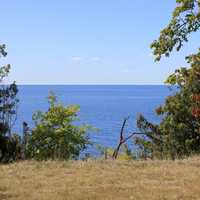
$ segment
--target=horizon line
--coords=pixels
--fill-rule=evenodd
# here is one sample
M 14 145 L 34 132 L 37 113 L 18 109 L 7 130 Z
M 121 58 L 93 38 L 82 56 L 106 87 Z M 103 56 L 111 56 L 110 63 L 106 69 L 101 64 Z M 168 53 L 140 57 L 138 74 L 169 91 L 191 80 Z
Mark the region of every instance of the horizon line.
M 153 83 L 147 84 L 149 83 L 140 84 L 134 83 L 136 84 L 105 84 L 107 83 L 103 84 L 75 84 L 77 83 L 73 84 L 69 84 L 63 83 L 64 84 L 60 83 L 56 84 L 46 83 L 45 84 L 41 83 L 18 83 L 20 84 L 15 83 L 20 86 L 21 84 L 21 86 L 25 85 L 30 86 L 55 86 L 59 85 L 68 86 L 149 86 L 147 85 L 152 86 L 156 86 L 167 85 L 163 83 L 151 84 Z

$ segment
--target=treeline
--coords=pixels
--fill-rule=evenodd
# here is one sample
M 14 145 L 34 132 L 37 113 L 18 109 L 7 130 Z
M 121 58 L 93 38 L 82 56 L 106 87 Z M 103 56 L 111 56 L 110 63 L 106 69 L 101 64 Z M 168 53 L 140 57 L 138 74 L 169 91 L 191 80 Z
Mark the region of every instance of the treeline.
M 170 86 L 174 93 L 173 95 L 167 97 L 164 104 L 159 106 L 155 111 L 157 115 L 161 118 L 161 122 L 157 124 L 150 122 L 141 114 L 137 120 L 137 125 L 140 132 L 132 134 L 126 138 L 123 137 L 123 126 L 120 135 L 119 144 L 111 157 L 116 158 L 122 144 L 124 145 L 127 140 L 134 137 L 134 142 L 138 147 L 141 158 L 157 158 L 164 159 L 168 158 L 175 159 L 200 153 L 200 48 L 197 53 L 187 56 L 186 59 L 189 66 L 179 68 L 171 75 L 167 79 L 165 83 Z M 38 112 L 34 114 L 33 119 L 35 123 L 35 127 L 22 138 L 18 135 L 12 134 L 11 129 L 16 119 L 16 110 L 18 102 L 17 95 L 17 87 L 15 82 L 9 85 L 0 85 L 0 162 L 6 162 L 19 159 L 37 159 L 41 160 L 50 159 L 66 159 L 77 158 L 82 150 L 90 143 L 87 135 L 89 128 L 88 126 L 77 126 L 73 123 L 77 118 L 78 106 L 70 106 L 66 107 L 57 101 L 54 95 L 49 95 L 49 109 L 45 112 Z M 160 37 L 152 43 L 151 47 L 156 61 L 160 61 L 163 56 L 169 57 L 172 52 L 175 48 L 178 52 L 188 40 L 189 35 L 193 32 L 197 32 L 200 27 L 200 1 L 194 0 L 176 0 L 177 6 L 174 10 L 171 21 L 160 33 Z M 5 65 L 0 70 L 0 82 L 8 75 L 10 69 L 10 65 Z M 5 45 L 0 45 L 0 56 L 6 56 Z M 128 154 L 132 152 L 125 146 Z

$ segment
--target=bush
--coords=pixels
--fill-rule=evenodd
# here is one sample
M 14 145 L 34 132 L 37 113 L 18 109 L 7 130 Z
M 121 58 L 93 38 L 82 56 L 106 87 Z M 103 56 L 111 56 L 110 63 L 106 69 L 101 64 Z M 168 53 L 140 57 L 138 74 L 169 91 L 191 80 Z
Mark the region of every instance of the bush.
M 0 135 L 0 162 L 5 163 L 11 162 L 23 158 L 21 157 L 22 153 L 22 148 L 21 137 L 19 135 L 15 134 L 14 133 L 11 137 L 3 136 Z
M 34 114 L 33 117 L 36 127 L 32 130 L 32 134 L 30 136 L 27 148 L 29 157 L 34 158 L 39 160 L 54 159 L 66 159 L 77 158 L 82 150 L 84 150 L 89 142 L 87 135 L 87 133 L 89 126 L 83 125 L 78 126 L 73 123 L 77 120 L 77 113 L 79 110 L 79 106 L 73 105 L 65 107 L 60 103 L 58 103 L 55 96 L 51 94 L 48 99 L 49 99 L 49 108 L 47 112 L 43 112 L 39 111 Z

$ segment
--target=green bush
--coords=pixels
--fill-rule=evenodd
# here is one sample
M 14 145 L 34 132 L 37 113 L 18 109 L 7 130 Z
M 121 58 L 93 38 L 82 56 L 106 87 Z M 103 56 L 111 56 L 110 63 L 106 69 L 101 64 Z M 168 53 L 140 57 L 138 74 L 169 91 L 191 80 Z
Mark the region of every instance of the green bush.
M 33 117 L 36 127 L 32 130 L 32 134 L 30 136 L 27 148 L 28 152 L 28 156 L 39 160 L 54 159 L 73 159 L 78 157 L 81 151 L 85 149 L 87 144 L 89 144 L 87 133 L 90 127 L 86 125 L 81 125 L 79 126 L 74 124 L 75 121 L 77 121 L 77 113 L 79 110 L 79 106 L 73 105 L 65 107 L 60 103 L 58 103 L 55 96 L 51 94 L 49 97 L 49 108 L 47 112 L 43 112 L 39 111 L 34 114 Z

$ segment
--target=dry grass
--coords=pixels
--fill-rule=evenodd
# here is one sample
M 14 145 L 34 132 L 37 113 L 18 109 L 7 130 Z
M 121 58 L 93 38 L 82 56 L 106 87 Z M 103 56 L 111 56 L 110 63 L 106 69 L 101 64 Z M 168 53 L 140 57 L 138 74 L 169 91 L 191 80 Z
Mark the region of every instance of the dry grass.
M 126 199 L 139 200 L 143 199 L 148 200 L 172 200 L 177 199 L 181 200 L 200 199 L 200 157 L 195 157 L 187 160 L 177 161 L 111 161 L 104 161 L 100 160 L 96 161 L 77 161 L 63 162 L 55 161 L 41 162 L 29 161 L 0 166 L 0 200 L 58 200 L 112 200 L 128 200 Z

